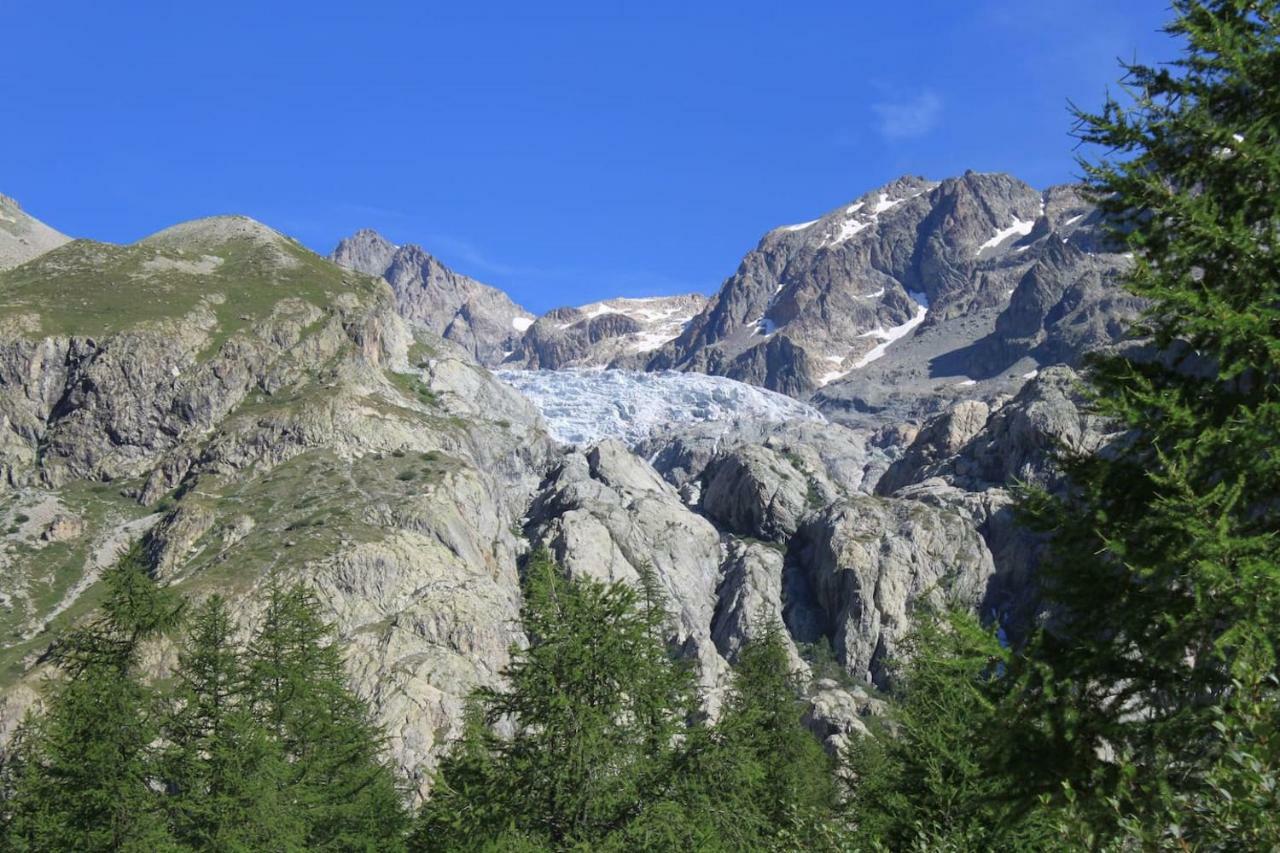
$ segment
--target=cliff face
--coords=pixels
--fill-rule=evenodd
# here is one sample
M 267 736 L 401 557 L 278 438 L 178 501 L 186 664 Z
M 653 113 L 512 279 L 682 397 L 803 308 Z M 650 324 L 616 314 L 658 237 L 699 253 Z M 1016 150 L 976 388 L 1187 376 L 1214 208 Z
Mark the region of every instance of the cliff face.
M 864 727 L 860 717 L 881 710 L 864 685 L 892 685 L 892 659 L 917 607 L 946 600 L 1023 623 L 1036 611 L 1034 568 L 1040 543 L 1013 524 L 1007 485 L 1015 477 L 1054 485 L 1051 451 L 1061 442 L 1092 449 L 1106 438 L 1073 399 L 1074 374 L 1046 363 L 1116 334 L 1127 304 L 1109 282 L 1123 260 L 1095 253 L 1089 232 L 1068 230 L 1092 215 L 1062 190 L 1040 195 L 1007 179 L 970 175 L 960 183 L 901 182 L 816 222 L 772 234 L 717 297 L 689 321 L 694 301 L 617 300 L 548 314 L 517 340 L 527 317 L 370 233 L 343 243 L 339 267 L 253 220 L 226 216 L 182 224 L 127 247 L 73 240 L 0 273 L 0 740 L 36 698 L 45 652 L 62 632 L 94 612 L 99 574 L 127 547 L 138 543 L 154 575 L 195 599 L 218 591 L 252 625 L 268 574 L 310 582 L 326 604 L 344 646 L 351 681 L 389 733 L 392 756 L 421 792 L 474 687 L 497 684 L 512 645 L 519 645 L 520 560 L 531 545 L 546 545 L 571 574 L 630 581 L 648 564 L 670 597 L 672 645 L 697 662 L 707 710 L 715 712 L 737 653 L 770 617 L 787 626 L 792 662 L 803 672 L 812 644 L 831 643 L 844 676 L 813 683 L 808 721 L 834 750 Z M 588 370 L 491 373 L 477 362 L 516 348 L 526 358 L 634 359 L 678 327 L 686 330 L 651 356 L 694 372 L 721 358 L 754 382 L 810 398 L 821 409 L 722 377 Z M 813 394 L 811 362 L 837 343 L 854 366 Z M 976 379 L 960 393 L 930 372 L 959 348 Z M 147 650 L 147 671 L 162 678 L 175 661 L 174 637 Z M 1028 232 L 982 237 L 1003 219 L 1035 215 Z M 491 336 L 471 306 L 500 307 Z M 921 428 L 899 420 L 934 412 Z M 744 332 L 736 316 L 761 317 Z
M 524 332 L 534 321 L 534 316 L 517 305 L 502 291 L 455 272 L 417 245 L 394 246 L 374 231 L 363 230 L 340 242 L 330 257 L 339 266 L 384 279 L 391 285 L 400 314 L 414 326 L 424 328 L 458 345 L 482 364 L 494 365 L 504 360 L 516 349 Z
M 353 682 L 388 728 L 395 757 L 419 782 L 474 686 L 493 681 L 519 637 L 517 555 L 524 545 L 513 530 L 553 450 L 531 405 L 436 337 L 414 332 L 397 313 L 394 294 L 384 282 L 335 267 L 255 222 L 232 218 L 190 223 L 128 247 L 75 242 L 0 277 L 0 469 L 6 483 L 5 536 L 0 554 L 6 728 L 31 699 L 41 653 L 58 633 L 94 608 L 94 579 L 126 545 L 139 540 L 156 576 L 195 597 L 221 591 L 250 622 L 259 603 L 258 588 L 270 571 L 309 581 L 320 591 L 346 645 Z M 161 676 L 173 660 L 168 641 L 151 651 L 150 668 Z

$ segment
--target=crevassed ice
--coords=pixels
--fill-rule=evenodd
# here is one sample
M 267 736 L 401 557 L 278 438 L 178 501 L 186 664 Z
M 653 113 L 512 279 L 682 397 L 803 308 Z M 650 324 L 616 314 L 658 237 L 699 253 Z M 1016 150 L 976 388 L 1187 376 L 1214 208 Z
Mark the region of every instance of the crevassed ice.
M 752 421 L 779 422 L 793 420 L 826 421 L 816 409 L 794 399 L 728 378 L 694 373 L 567 369 L 554 371 L 500 370 L 495 375 L 529 399 L 541 411 L 553 439 L 569 445 L 586 446 L 607 438 L 616 438 L 631 446 L 679 425 L 711 421 L 730 423 Z

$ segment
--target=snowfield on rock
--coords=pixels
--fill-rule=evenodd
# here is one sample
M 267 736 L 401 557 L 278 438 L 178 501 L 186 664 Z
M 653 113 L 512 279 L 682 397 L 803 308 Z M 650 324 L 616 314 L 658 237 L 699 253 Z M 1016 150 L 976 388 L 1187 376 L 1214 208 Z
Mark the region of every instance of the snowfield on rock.
M 826 421 L 815 408 L 788 397 L 724 377 L 693 373 L 610 370 L 566 369 L 555 371 L 499 370 L 495 375 L 527 397 L 540 410 L 554 439 L 569 445 L 586 446 L 607 438 L 617 438 L 631 447 L 676 425 L 714 421 L 729 423 L 751 421 L 779 422 L 793 420 Z

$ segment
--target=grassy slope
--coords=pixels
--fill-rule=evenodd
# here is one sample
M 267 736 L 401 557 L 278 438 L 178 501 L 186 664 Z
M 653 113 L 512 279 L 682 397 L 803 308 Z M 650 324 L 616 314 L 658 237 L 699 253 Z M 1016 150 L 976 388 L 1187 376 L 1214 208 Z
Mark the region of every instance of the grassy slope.
M 284 237 L 268 240 L 239 237 L 217 244 L 183 249 L 140 244 L 119 246 L 78 239 L 18 268 L 0 274 L 0 318 L 35 314 L 39 319 L 38 334 L 101 337 L 160 320 L 181 318 L 203 303 L 215 311 L 219 325 L 211 349 L 240 330 L 265 318 L 282 298 L 301 298 L 322 308 L 341 292 L 369 298 L 379 286 L 376 280 L 342 270 Z
M 203 304 L 213 311 L 218 321 L 205 352 L 212 355 L 230 337 L 266 319 L 282 299 L 301 299 L 325 310 L 339 297 L 371 301 L 384 286 L 376 280 L 338 268 L 286 238 L 255 225 L 260 231 L 231 239 L 175 245 L 175 240 L 119 246 L 76 240 L 0 277 L 0 329 L 6 320 L 25 317 L 24 338 L 52 335 L 103 337 L 185 317 Z M 350 462 L 321 449 L 308 451 L 270 471 L 227 483 L 204 477 L 179 502 L 204 505 L 217 519 L 196 544 L 181 573 L 200 576 L 202 582 L 232 589 L 271 566 L 295 566 L 332 552 L 342 540 L 369 541 L 381 533 L 363 517 L 362 507 L 370 502 L 396 503 L 438 481 L 457 462 L 442 455 L 422 452 L 374 454 Z M 13 519 L 22 515 L 23 504 L 48 493 L 10 494 L 0 505 L 11 568 L 22 575 L 33 612 L 48 613 L 78 581 L 93 543 L 116 525 L 153 512 L 121 494 L 133 484 L 72 482 L 53 492 L 67 510 L 84 521 L 84 534 L 66 542 L 49 543 L 12 537 Z M 32 614 L 25 605 L 0 611 L 0 686 L 21 676 L 31 655 L 96 606 L 99 592 L 92 586 L 38 636 L 22 640 Z M 459 427 L 417 378 L 388 372 L 387 394 L 359 399 L 385 416 L 407 419 L 439 430 Z M 229 419 L 253 420 L 318 405 L 333 392 L 312 381 L 274 395 L 252 394 Z M 244 515 L 255 524 L 236 542 L 232 526 Z M 158 509 L 171 510 L 176 500 L 168 497 Z

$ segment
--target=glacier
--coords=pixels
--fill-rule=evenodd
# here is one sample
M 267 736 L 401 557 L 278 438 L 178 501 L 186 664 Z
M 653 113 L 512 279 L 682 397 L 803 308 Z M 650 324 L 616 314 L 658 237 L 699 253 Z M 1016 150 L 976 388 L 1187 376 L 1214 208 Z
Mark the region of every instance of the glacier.
M 553 439 L 568 445 L 585 446 L 613 437 L 632 447 L 675 426 L 712 421 L 725 423 L 726 429 L 736 423 L 802 420 L 825 422 L 825 417 L 812 406 L 776 393 L 724 377 L 669 371 L 653 372 L 572 368 L 557 370 L 497 370 L 494 375 L 529 399 L 543 416 Z

